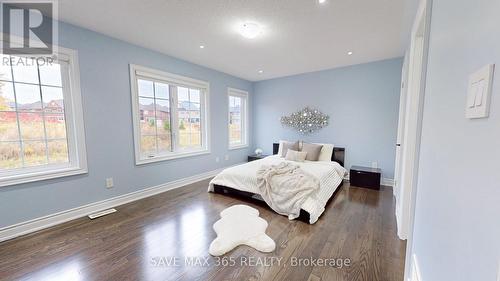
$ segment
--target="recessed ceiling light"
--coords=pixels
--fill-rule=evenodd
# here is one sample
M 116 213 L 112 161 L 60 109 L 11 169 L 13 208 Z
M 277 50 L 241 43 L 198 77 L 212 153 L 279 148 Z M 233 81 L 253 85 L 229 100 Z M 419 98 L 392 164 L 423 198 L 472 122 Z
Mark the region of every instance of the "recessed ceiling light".
M 199 47 L 200 49 L 204 49 L 206 47 L 204 45 L 200 45 Z
M 258 73 L 262 74 L 264 71 L 263 70 L 259 70 Z
M 350 51 L 346 54 L 351 55 L 354 53 L 351 51 Z
M 326 0 L 318 0 L 319 4 L 323 4 L 326 3 Z
M 256 37 L 261 34 L 262 30 L 260 25 L 254 22 L 246 22 L 239 25 L 239 33 L 244 37 L 250 39 L 252 39 Z

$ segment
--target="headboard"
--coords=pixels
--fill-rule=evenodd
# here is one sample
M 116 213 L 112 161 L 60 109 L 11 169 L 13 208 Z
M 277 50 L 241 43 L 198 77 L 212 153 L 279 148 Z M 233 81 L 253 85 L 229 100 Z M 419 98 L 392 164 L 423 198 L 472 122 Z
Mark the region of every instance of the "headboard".
M 333 151 L 331 160 L 337 162 L 342 166 L 344 166 L 345 154 L 345 148 L 338 147 L 334 147 L 334 151 Z M 279 149 L 279 143 L 273 143 L 273 155 L 277 154 Z

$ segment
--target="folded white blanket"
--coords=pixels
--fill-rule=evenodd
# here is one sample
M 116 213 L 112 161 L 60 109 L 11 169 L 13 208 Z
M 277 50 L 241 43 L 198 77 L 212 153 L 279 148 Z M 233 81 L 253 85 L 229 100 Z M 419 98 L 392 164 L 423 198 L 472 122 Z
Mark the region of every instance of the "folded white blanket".
M 282 162 L 276 165 L 262 165 L 257 171 L 257 183 L 261 196 L 268 205 L 276 212 L 283 215 L 287 215 L 290 220 L 299 217 L 301 207 L 307 198 L 316 196 L 320 186 L 319 180 L 315 177 L 303 171 L 300 167 L 289 162 Z

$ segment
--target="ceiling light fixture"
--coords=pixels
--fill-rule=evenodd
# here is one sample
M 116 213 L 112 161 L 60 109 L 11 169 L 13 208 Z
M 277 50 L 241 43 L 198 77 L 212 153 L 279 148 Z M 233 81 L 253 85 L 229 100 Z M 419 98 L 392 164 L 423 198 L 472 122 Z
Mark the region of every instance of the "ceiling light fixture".
M 253 39 L 257 37 L 257 36 L 261 34 L 262 30 L 260 25 L 254 22 L 246 22 L 239 25 L 239 33 L 244 37 L 249 39 Z
M 258 73 L 261 74 L 265 71 L 262 70 L 259 70 Z
M 204 49 L 206 47 L 204 45 L 200 45 L 199 47 L 200 49 Z
M 351 51 L 350 51 L 346 54 L 351 55 L 354 53 Z
M 318 0 L 319 4 L 323 4 L 326 3 L 326 0 Z

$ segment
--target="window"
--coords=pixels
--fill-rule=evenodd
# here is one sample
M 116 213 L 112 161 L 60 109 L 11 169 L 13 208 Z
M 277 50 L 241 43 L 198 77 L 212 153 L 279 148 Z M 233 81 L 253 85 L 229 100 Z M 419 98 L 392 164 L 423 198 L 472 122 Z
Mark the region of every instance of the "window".
M 78 77 L 78 67 L 75 51 L 62 48 L 58 48 L 57 61 L 52 61 L 16 56 L 0 55 L 0 186 L 9 185 L 46 179 L 79 174 L 87 172 L 81 101 Z
M 246 147 L 248 146 L 248 128 L 247 121 L 248 117 L 247 113 L 248 93 L 244 91 L 235 89 L 228 88 L 228 102 L 229 122 L 228 126 L 229 136 L 229 145 L 230 149 L 234 149 Z
M 136 160 L 136 164 L 141 164 L 209 153 L 207 122 L 208 111 L 206 106 L 208 98 L 209 86 L 207 82 L 197 80 L 151 69 L 131 64 L 130 69 L 131 73 L 134 122 L 134 136 Z

